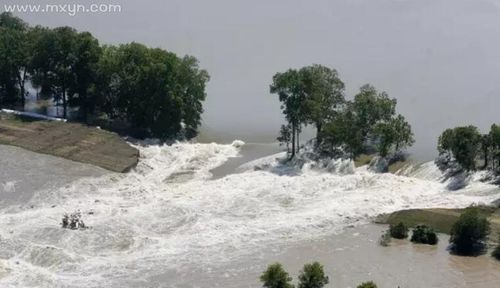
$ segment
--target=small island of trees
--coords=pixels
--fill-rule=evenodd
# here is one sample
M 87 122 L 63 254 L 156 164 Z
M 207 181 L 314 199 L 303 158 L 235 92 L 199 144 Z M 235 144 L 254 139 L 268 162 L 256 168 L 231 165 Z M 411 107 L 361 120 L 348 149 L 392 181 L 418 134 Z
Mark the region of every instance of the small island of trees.
M 396 114 L 396 99 L 389 97 L 387 93 L 378 91 L 372 86 L 367 84 L 361 87 L 359 93 L 355 95 L 353 100 L 345 100 L 345 85 L 340 79 L 336 70 L 316 64 L 298 69 L 290 69 L 285 72 L 275 74 L 270 88 L 270 92 L 278 95 L 282 110 L 287 123 L 281 126 L 280 134 L 277 140 L 289 147 L 291 144 L 290 158 L 294 157 L 299 149 L 299 136 L 304 126 L 313 125 L 316 129 L 315 148 L 320 154 L 339 157 L 347 157 L 353 159 L 363 153 L 373 154 L 378 153 L 382 158 L 391 155 L 400 155 L 403 150 L 414 143 L 414 139 L 410 124 L 405 119 L 402 115 Z

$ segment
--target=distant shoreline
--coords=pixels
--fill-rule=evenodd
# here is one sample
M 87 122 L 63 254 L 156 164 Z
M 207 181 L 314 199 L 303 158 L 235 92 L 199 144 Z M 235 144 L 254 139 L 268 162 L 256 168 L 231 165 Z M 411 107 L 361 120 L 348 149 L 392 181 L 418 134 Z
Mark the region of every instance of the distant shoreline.
M 115 133 L 75 123 L 67 123 L 55 121 L 49 121 L 0 113 L 0 144 L 16 146 L 28 150 L 39 153 L 51 155 L 64 158 L 70 160 L 95 165 L 110 171 L 123 173 L 129 171 L 137 165 L 139 158 L 139 151 L 135 148 L 131 146 L 123 139 Z

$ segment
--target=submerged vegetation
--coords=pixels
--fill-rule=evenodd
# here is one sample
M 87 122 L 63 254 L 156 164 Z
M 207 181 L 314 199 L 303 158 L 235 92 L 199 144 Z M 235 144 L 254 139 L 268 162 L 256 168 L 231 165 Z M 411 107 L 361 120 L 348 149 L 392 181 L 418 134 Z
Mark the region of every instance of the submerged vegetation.
M 411 242 L 423 244 L 435 245 L 437 244 L 439 240 L 436 233 L 434 232 L 433 228 L 430 227 L 422 224 L 423 225 L 418 225 L 413 229 L 412 233 Z
M 305 264 L 302 270 L 299 272 L 297 288 L 321 288 L 326 286 L 329 282 L 329 277 L 325 274 L 323 265 L 318 262 L 314 262 L 309 264 Z M 292 279 L 280 263 L 274 263 L 267 268 L 260 277 L 261 282 L 263 283 L 263 287 L 268 288 L 294 288 L 295 286 L 291 283 Z M 378 287 L 371 281 L 360 284 L 358 287 L 369 288 L 374 288 Z
M 399 239 L 404 239 L 408 238 L 408 233 L 409 229 L 408 228 L 403 222 L 400 222 L 396 225 L 390 225 L 390 230 L 389 228 L 390 235 L 392 238 Z
M 477 208 L 467 208 L 463 214 L 461 214 L 457 222 L 452 227 L 450 235 L 450 242 L 452 245 L 452 250 L 458 254 L 468 255 L 475 254 L 482 252 L 486 246 L 486 241 L 491 229 L 490 228 L 490 224 L 485 215 L 480 212 Z
M 26 97 L 25 84 L 29 81 L 37 90 L 37 97 L 55 100 L 63 109 L 63 118 L 67 118 L 70 106 L 78 108 L 78 119 L 83 122 L 123 131 L 138 137 L 156 137 L 161 139 L 182 138 L 189 139 L 196 136 L 203 110 L 202 103 L 206 97 L 205 87 L 209 77 L 207 72 L 199 68 L 197 59 L 190 56 L 180 57 L 173 53 L 157 48 L 150 48 L 135 42 L 116 46 L 110 45 L 100 45 L 97 39 L 87 32 L 79 32 L 70 27 L 58 27 L 53 29 L 39 26 L 31 27 L 20 19 L 6 12 L 0 15 L 0 107 L 12 107 L 23 106 Z

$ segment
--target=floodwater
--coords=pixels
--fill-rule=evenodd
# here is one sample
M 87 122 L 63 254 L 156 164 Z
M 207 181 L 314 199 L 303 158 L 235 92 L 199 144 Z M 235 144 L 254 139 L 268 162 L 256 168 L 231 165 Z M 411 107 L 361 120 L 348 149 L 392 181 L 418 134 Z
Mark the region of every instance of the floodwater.
M 500 282 L 500 262 L 486 254 L 476 257 L 467 257 L 451 255 L 447 250 L 449 236 L 440 234 L 438 246 L 414 244 L 407 240 L 393 240 L 388 248 L 381 246 L 378 241 L 382 233 L 388 228 L 384 225 L 365 224 L 357 227 L 347 228 L 343 233 L 309 241 L 302 241 L 288 245 L 277 245 L 270 247 L 265 247 L 257 253 L 238 259 L 226 266 L 214 268 L 209 267 L 186 272 L 179 277 L 175 277 L 176 272 L 167 273 L 155 279 L 154 283 L 161 287 L 171 287 L 161 285 L 170 282 L 173 287 L 209 287 L 205 284 L 210 282 L 210 287 L 261 287 L 258 278 L 270 263 L 281 262 L 296 284 L 298 273 L 304 264 L 317 261 L 324 265 L 325 273 L 330 277 L 330 284 L 326 287 L 357 287 L 361 282 L 373 281 L 380 287 L 420 288 L 425 287 L 446 287 L 463 288 L 467 287 L 488 288 L 497 287 Z
M 294 278 L 304 263 L 320 260 L 331 279 L 331 287 L 354 287 L 364 281 L 373 280 L 381 287 L 496 287 L 500 280 L 500 265 L 488 255 L 476 257 L 451 256 L 447 251 L 447 236 L 441 234 L 439 246 L 414 245 L 406 241 L 394 241 L 390 247 L 379 247 L 378 240 L 385 227 L 371 224 L 370 219 L 378 214 L 409 208 L 442 207 L 463 207 L 480 202 L 487 203 L 500 198 L 499 187 L 473 182 L 465 189 L 449 192 L 445 183 L 438 182 L 439 174 L 433 164 L 422 165 L 410 175 L 374 174 L 365 170 L 349 168 L 344 164 L 334 173 L 308 168 L 292 175 L 277 172 L 278 168 L 256 171 L 240 162 L 274 153 L 277 146 L 228 144 L 179 143 L 169 146 L 150 145 L 138 146 L 142 157 L 137 168 L 126 174 L 110 173 L 98 168 L 8 146 L 0 146 L 0 287 L 261 287 L 258 278 L 267 265 L 280 261 Z M 59 227 L 62 214 L 80 211 L 86 224 L 92 228 L 85 230 L 67 230 Z M 274 161 L 272 156 L 262 161 Z

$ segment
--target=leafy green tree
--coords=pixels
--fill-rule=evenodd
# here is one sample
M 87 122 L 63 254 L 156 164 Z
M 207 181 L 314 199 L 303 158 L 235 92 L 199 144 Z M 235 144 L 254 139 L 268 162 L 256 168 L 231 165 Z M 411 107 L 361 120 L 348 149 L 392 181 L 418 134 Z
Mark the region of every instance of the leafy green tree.
M 319 262 L 315 262 L 313 263 L 304 265 L 304 266 L 298 277 L 299 281 L 298 288 L 319 288 L 323 287 L 329 283 L 329 277 L 325 275 L 323 267 Z
M 290 125 L 281 125 L 279 137 L 278 135 L 277 139 L 281 146 L 282 145 L 286 145 L 287 153 L 289 153 L 289 145 L 291 141 L 291 129 Z
M 489 134 L 491 159 L 492 158 L 494 160 L 492 164 L 493 169 L 498 169 L 500 166 L 500 126 L 493 124 L 491 127 Z
M 323 151 L 334 151 L 338 146 L 344 151 L 353 159 L 357 157 L 362 152 L 364 141 L 362 134 L 362 130 L 358 129 L 357 123 L 358 124 L 355 112 L 353 111 L 351 103 L 347 103 L 345 109 L 338 114 L 334 120 L 326 124 L 322 132 L 323 133 L 321 146 Z
M 74 67 L 77 61 L 76 42 L 77 33 L 76 30 L 70 27 L 59 27 L 54 29 L 55 37 L 55 52 L 51 55 L 55 56 L 52 60 L 54 61 L 53 71 L 54 75 L 54 81 L 53 85 L 56 89 L 55 100 L 62 100 L 63 110 L 63 118 L 67 118 L 68 103 L 71 99 L 72 95 L 70 95 L 68 91 L 75 80 Z
M 79 106 L 84 120 L 87 121 L 88 114 L 93 112 L 96 105 L 96 100 L 91 98 L 96 97 L 95 85 L 97 74 L 97 64 L 101 55 L 101 48 L 97 39 L 87 32 L 82 32 L 75 35 L 75 41 L 74 46 L 75 52 L 75 61 L 71 72 L 75 74 L 73 80 L 69 85 L 68 91 L 70 95 L 79 95 L 75 101 L 77 106 Z
M 367 84 L 361 87 L 359 93 L 355 96 L 353 104 L 357 117 L 358 123 L 358 127 L 361 131 L 363 138 L 369 137 L 372 132 L 375 125 L 376 124 L 381 121 L 388 121 L 395 115 L 395 108 L 397 103 L 396 99 L 392 99 L 384 92 L 379 93 L 373 86 Z
M 261 282 L 263 283 L 263 287 L 268 288 L 291 288 L 295 287 L 291 283 L 292 279 L 286 271 L 285 271 L 280 263 L 271 264 L 267 269 L 260 277 Z
M 374 282 L 370 281 L 369 282 L 365 282 L 357 286 L 357 288 L 377 288 L 377 286 Z
M 123 120 L 130 124 L 137 137 L 157 137 L 163 139 L 170 139 L 180 137 L 191 138 L 195 136 L 201 120 L 202 102 L 205 98 L 205 85 L 209 78 L 207 71 L 199 69 L 196 59 L 192 57 L 186 57 L 181 59 L 174 54 L 160 49 L 151 49 L 137 43 L 132 43 L 124 45 L 104 47 L 101 59 L 98 64 L 97 72 L 99 80 L 96 84 L 101 94 L 97 98 L 102 104 L 103 110 L 110 118 Z
M 185 136 L 188 140 L 196 136 L 198 128 L 201 123 L 201 114 L 204 112 L 202 103 L 206 98 L 206 84 L 210 78 L 207 71 L 199 68 L 198 60 L 194 57 L 190 56 L 185 56 L 179 63 L 176 73 L 178 75 L 175 80 L 178 85 L 176 86 L 179 90 L 177 92 L 181 98 L 182 102 L 182 121 L 184 125 Z
M 457 127 L 453 129 L 448 129 L 443 132 L 439 138 L 438 143 L 438 149 L 441 154 L 448 153 L 452 155 L 457 162 L 459 164 L 468 171 L 476 169 L 475 161 L 478 154 L 481 142 L 481 135 L 475 126 L 465 126 L 463 127 Z
M 296 153 L 296 136 L 301 124 L 306 122 L 306 107 L 305 103 L 306 99 L 300 73 L 296 70 L 290 69 L 283 73 L 278 73 L 273 76 L 273 82 L 270 86 L 270 93 L 274 94 L 278 94 L 281 103 L 281 108 L 286 119 L 291 126 L 292 142 L 292 148 L 291 157 L 294 157 Z
M 10 13 L 5 12 L 0 14 L 0 104 L 4 103 L 9 104 L 14 104 L 20 100 L 24 106 L 25 92 L 25 87 L 24 83 L 27 78 L 27 67 L 29 60 L 29 48 L 28 25 L 20 19 L 14 16 Z
M 400 152 L 402 149 L 412 145 L 415 141 L 414 142 L 413 134 L 410 125 L 401 114 L 396 117 L 389 120 L 390 121 L 376 123 L 373 130 L 373 133 L 378 142 L 378 148 L 379 154 L 383 157 L 387 156 L 392 149 L 395 152 Z
M 477 208 L 469 208 L 463 213 L 462 213 L 456 223 L 452 227 L 450 235 L 450 243 L 453 245 L 452 248 L 456 253 L 468 255 L 469 254 L 473 254 L 481 251 L 485 246 L 485 242 L 487 237 L 490 232 L 490 224 L 485 215 Z
M 305 106 L 307 122 L 312 123 L 317 128 L 317 143 L 321 142 L 322 129 L 326 123 L 334 118 L 335 115 L 341 105 L 345 102 L 344 93 L 345 85 L 339 78 L 337 71 L 322 65 L 315 64 L 313 65 L 304 67 L 299 70 L 301 81 L 303 86 L 302 90 L 305 95 Z
M 33 86 L 39 90 L 39 95 L 45 98 L 53 97 L 56 93 L 55 67 L 56 63 L 56 35 L 53 30 L 39 26 L 35 26 L 30 32 L 29 36 L 32 42 L 31 50 L 31 54 L 29 66 L 29 72 L 31 75 L 31 81 Z

